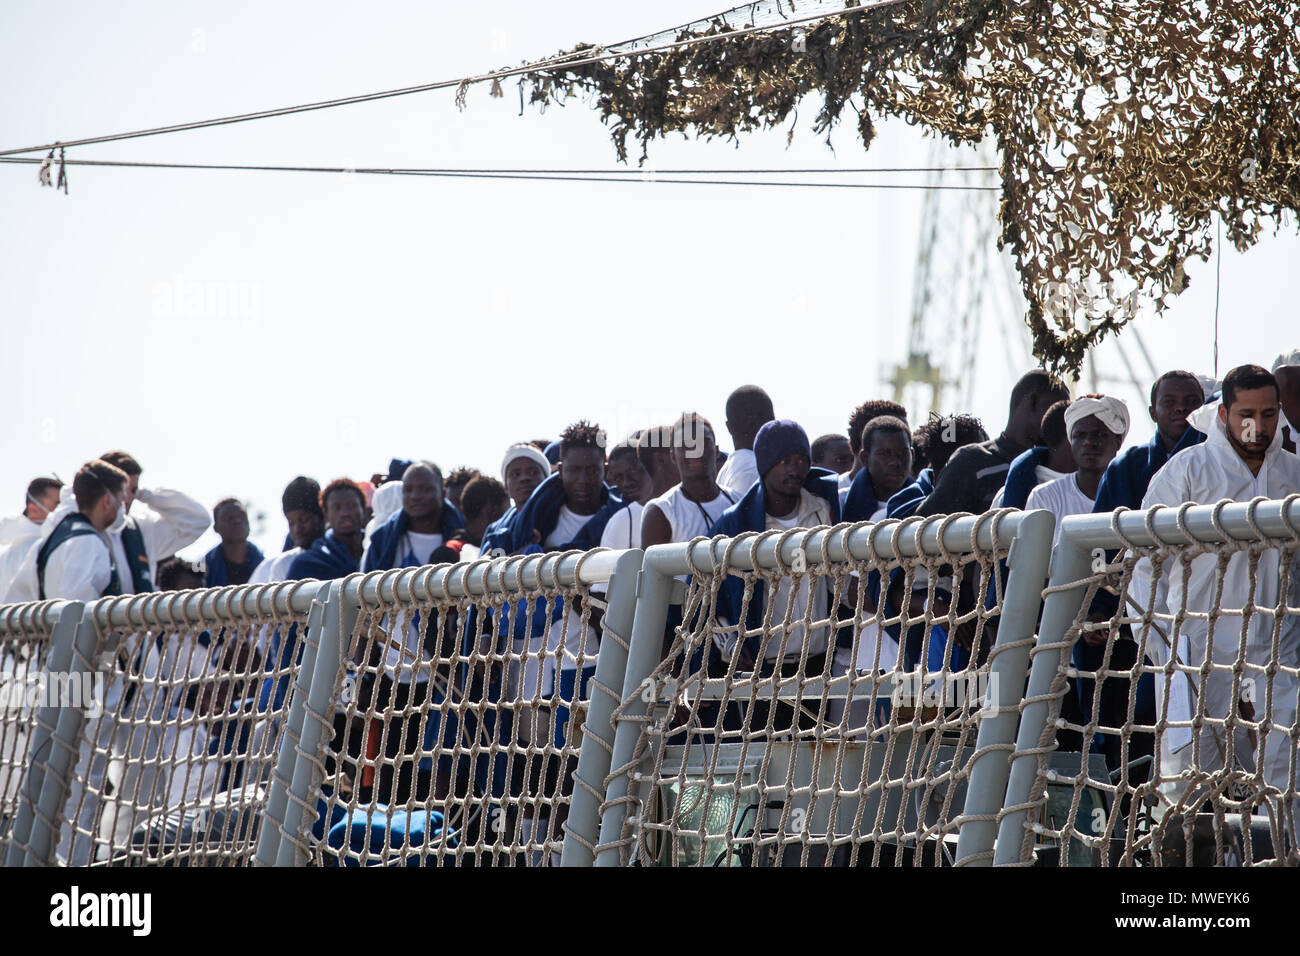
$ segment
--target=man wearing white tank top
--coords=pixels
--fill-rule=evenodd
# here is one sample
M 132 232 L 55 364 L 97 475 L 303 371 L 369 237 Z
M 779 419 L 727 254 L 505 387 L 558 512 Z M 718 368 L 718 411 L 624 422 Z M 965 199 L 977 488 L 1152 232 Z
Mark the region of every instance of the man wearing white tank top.
M 641 546 L 688 541 L 697 536 L 707 536 L 714 522 L 738 499 L 736 495 L 720 487 L 717 481 L 716 439 L 710 423 L 697 413 L 684 413 L 671 428 L 671 449 L 681 482 L 646 504 L 642 520 Z
M 669 491 L 679 480 L 678 471 L 672 455 L 671 426 L 657 426 L 647 429 L 611 450 L 606 468 L 606 481 L 617 488 L 628 505 L 611 517 L 602 534 L 600 546 L 615 549 L 642 548 L 642 522 L 644 506 L 653 499 Z

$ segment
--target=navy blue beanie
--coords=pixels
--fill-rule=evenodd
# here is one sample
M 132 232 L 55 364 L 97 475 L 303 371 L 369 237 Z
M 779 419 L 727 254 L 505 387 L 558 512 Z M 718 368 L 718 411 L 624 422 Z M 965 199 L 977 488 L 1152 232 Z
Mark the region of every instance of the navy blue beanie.
M 550 443 L 545 449 L 544 454 L 548 461 L 553 465 L 558 464 L 561 458 L 562 443 L 559 439 Z
M 792 420 L 774 420 L 766 423 L 759 430 L 756 436 L 753 449 L 760 478 L 782 459 L 791 454 L 801 454 L 811 459 L 811 450 L 809 440 L 805 431 L 798 423 Z

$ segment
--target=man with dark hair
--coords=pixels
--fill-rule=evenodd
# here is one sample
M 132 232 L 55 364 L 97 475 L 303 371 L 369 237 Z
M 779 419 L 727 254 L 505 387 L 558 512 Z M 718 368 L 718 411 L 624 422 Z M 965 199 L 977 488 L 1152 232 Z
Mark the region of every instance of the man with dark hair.
M 812 442 L 812 464 L 841 475 L 848 472 L 854 467 L 854 456 L 851 445 L 846 436 L 836 433 L 829 433 L 821 436 Z
M 843 520 L 848 521 L 879 521 L 885 517 L 888 500 L 911 482 L 911 434 L 904 420 L 884 414 L 871 420 L 864 426 L 859 444 L 859 471 L 851 484 L 843 506 Z
M 934 489 L 916 509 L 915 514 L 923 516 L 964 512 L 979 514 L 988 511 L 997 492 L 1003 486 L 1011 464 L 1020 454 L 1038 444 L 1041 437 L 1041 422 L 1046 411 L 1054 403 L 1069 397 L 1067 388 L 1045 370 L 1035 369 L 1022 376 L 1012 390 L 1006 427 L 996 439 L 961 448 L 953 454 L 936 483 Z
M 611 454 L 606 476 L 623 474 L 623 484 L 615 483 L 627 507 L 616 513 L 607 524 L 602 534 L 600 546 L 613 549 L 641 548 L 645 510 L 651 501 L 670 491 L 679 480 L 678 468 L 672 456 L 672 426 L 644 429 L 630 446 L 631 455 L 616 448 Z
M 868 422 L 875 418 L 883 416 L 891 416 L 908 424 L 907 410 L 899 403 L 884 399 L 867 401 L 853 410 L 848 423 L 848 438 L 853 461 L 849 472 L 841 473 L 839 478 L 840 502 L 843 507 L 850 485 L 862 467 L 860 457 L 862 432 Z
M 359 695 L 371 703 L 378 714 L 413 711 L 400 718 L 381 718 L 369 726 L 370 748 L 377 752 L 382 739 L 387 759 L 379 774 L 379 803 L 404 804 L 413 793 L 423 800 L 433 779 L 428 773 L 417 773 L 414 758 L 421 744 L 421 722 L 425 722 L 424 740 L 435 743 L 441 730 L 442 691 L 430 692 L 430 683 L 436 678 L 441 686 L 450 681 L 456 634 L 455 615 L 428 615 L 425 620 L 399 612 L 385 622 L 392 640 L 365 644 L 359 652 L 369 663 Z M 435 463 L 423 461 L 410 464 L 402 477 L 402 508 L 374 531 L 360 563 L 363 572 L 458 562 L 463 542 L 464 516 L 444 498 L 443 476 Z M 361 754 L 360 727 L 348 751 L 353 757 Z M 420 710 L 432 699 L 435 709 L 425 717 Z
M 65 498 L 43 524 L 40 535 L 32 541 L 10 589 L 9 600 L 14 603 L 50 599 L 92 601 L 106 595 L 122 595 L 121 580 L 124 572 L 114 560 L 106 532 L 119 517 L 125 500 L 127 477 L 120 469 L 102 460 L 94 460 L 83 465 L 74 476 L 71 498 Z
M 1156 611 L 1179 616 L 1177 658 L 1184 669 L 1175 671 L 1168 691 L 1157 673 L 1156 701 L 1169 697 L 1167 719 L 1200 723 L 1198 745 L 1191 746 L 1194 728 L 1172 727 L 1163 736 L 1161 774 L 1167 779 L 1193 767 L 1197 773 L 1223 768 L 1227 733 L 1235 733 L 1236 753 L 1254 758 L 1267 786 L 1294 793 L 1295 781 L 1288 778 L 1294 747 L 1289 734 L 1296 721 L 1297 679 L 1292 667 L 1300 655 L 1300 616 L 1251 613 L 1249 609 L 1300 605 L 1300 574 L 1278 566 L 1281 557 L 1291 562 L 1293 555 L 1272 547 L 1261 552 L 1210 553 L 1193 558 L 1189 567 L 1162 576 L 1168 581 L 1167 598 L 1156 592 Z M 1215 503 L 1224 499 L 1242 502 L 1261 496 L 1277 500 L 1300 490 L 1300 458 L 1282 450 L 1279 424 L 1280 398 L 1274 375 L 1257 365 L 1234 367 L 1223 379 L 1221 402 L 1214 418 L 1207 422 L 1208 439 L 1174 454 L 1152 479 L 1141 506 Z M 1146 638 L 1144 652 L 1160 666 L 1169 660 L 1170 650 L 1153 630 Z M 1241 719 L 1272 721 L 1273 731 L 1266 736 L 1242 725 Z M 1135 597 L 1141 607 L 1150 595 L 1138 593 Z M 1288 593 L 1279 595 L 1279 581 L 1287 582 Z M 1271 713 L 1256 713 L 1271 703 Z M 1214 610 L 1230 611 L 1220 618 Z
M 328 580 L 342 577 L 357 571 L 364 548 L 365 500 L 364 491 L 349 478 L 338 478 L 328 484 L 321 493 L 320 502 L 327 529 L 324 535 L 313 543 L 310 549 L 294 558 L 289 568 L 288 579 L 293 580 L 310 579 Z
M 476 468 L 462 466 L 452 470 L 446 477 L 444 485 L 446 500 L 459 510 L 461 505 L 461 496 L 466 485 L 481 474 Z
M 444 496 L 443 478 L 437 466 L 429 461 L 415 462 L 407 468 L 402 479 L 402 508 L 374 532 L 361 560 L 361 571 L 366 572 L 402 567 L 418 567 L 428 564 L 453 563 L 459 560 L 465 522 L 464 516 Z
M 162 591 L 192 590 L 205 587 L 205 571 L 193 563 L 179 558 L 171 558 L 161 563 L 158 570 L 157 590 Z
M 1044 415 L 1041 427 L 1043 445 L 1038 445 L 1017 457 L 1008 472 L 1006 483 L 993 500 L 992 508 L 1006 507 L 1023 509 L 1031 493 L 1037 486 L 1073 474 L 1076 467 L 1065 423 L 1069 401 L 1061 401 L 1052 405 Z
M 509 673 L 494 677 L 481 692 L 491 698 L 502 696 L 513 703 L 493 731 L 504 741 L 523 740 L 540 747 L 549 738 L 553 746 L 562 746 L 567 738 L 570 707 L 575 700 L 585 700 L 598 655 L 599 613 L 590 612 L 586 629 L 579 609 L 560 599 L 536 602 L 531 616 L 525 613 L 523 603 L 507 607 L 494 624 L 483 629 L 490 645 L 479 651 L 492 651 L 491 641 L 510 655 Z M 560 438 L 559 470 L 539 484 L 522 507 L 508 513 L 485 533 L 482 553 L 525 554 L 547 551 L 588 550 L 598 545 L 608 520 L 625 504 L 604 482 L 605 438 L 599 427 L 584 420 L 567 427 Z M 529 779 L 524 779 L 525 760 L 514 761 L 511 789 L 535 795 L 569 788 L 572 768 L 554 760 L 533 761 Z M 505 771 L 506 761 L 482 772 L 497 778 Z M 538 703 L 547 699 L 556 702 L 553 709 Z M 531 832 L 533 812 L 529 809 L 527 827 Z M 506 784 L 496 778 L 494 790 Z
M 33 541 L 40 536 L 44 520 L 58 508 L 63 483 L 57 479 L 40 477 L 33 480 L 28 485 L 23 510 L 17 515 L 0 519 L 0 604 L 8 603 L 6 596 L 11 582 L 19 571 Z
M 510 498 L 503 483 L 490 476 L 481 476 L 472 480 L 464 489 L 461 499 L 461 511 L 465 519 L 463 559 L 471 560 L 479 556 L 479 549 L 486 529 L 503 516 L 510 507 Z
M 178 491 L 162 488 L 151 489 L 139 487 L 143 468 L 133 456 L 123 451 L 110 451 L 100 458 L 116 466 L 128 476 L 123 514 L 108 530 L 109 541 L 120 572 L 122 594 L 142 593 L 152 590 L 157 561 L 173 555 L 199 539 L 209 526 L 209 513 L 201 503 Z M 137 499 L 144 505 L 143 510 L 132 507 Z
M 967 445 L 987 441 L 988 437 L 979 418 L 970 415 L 960 414 L 941 417 L 932 412 L 928 420 L 913 431 L 913 454 L 919 449 L 924 458 L 920 468 L 914 460 L 913 467 L 916 478 L 888 500 L 886 508 L 886 518 L 902 518 L 910 516 L 931 491 L 955 451 Z
M 221 539 L 221 543 L 209 551 L 204 558 L 206 587 L 215 587 L 244 584 L 249 582 L 254 571 L 264 561 L 264 556 L 257 546 L 248 541 L 250 527 L 247 512 L 242 502 L 235 498 L 227 498 L 217 503 L 213 510 L 214 529 Z
M 1206 440 L 1206 434 L 1188 424 L 1188 416 L 1204 403 L 1204 393 L 1196 376 L 1189 371 L 1176 370 L 1163 373 L 1152 385 L 1148 413 L 1158 430 L 1148 443 L 1131 448 L 1115 458 L 1103 477 L 1095 499 L 1093 511 L 1109 513 L 1120 507 L 1138 508 L 1153 477 L 1171 457 Z
M 320 505 L 320 488 L 318 482 L 306 476 L 298 476 L 287 485 L 282 494 L 282 510 L 289 527 L 289 542 L 291 546 L 278 555 L 266 558 L 255 570 L 249 583 L 267 583 L 286 580 L 290 580 L 289 571 L 293 560 L 311 547 L 314 541 L 325 534 L 324 515 Z
M 743 496 L 759 478 L 754 459 L 753 445 L 759 428 L 775 418 L 772 400 L 763 389 L 755 385 L 744 385 L 734 390 L 726 400 L 726 427 L 731 436 L 734 450 L 717 474 L 717 484 L 735 497 Z
M 836 475 L 811 465 L 811 449 L 804 429 L 791 420 L 773 420 L 760 429 L 754 440 L 755 463 L 761 477 L 736 503 L 725 510 L 708 533 L 733 537 L 747 531 L 783 530 L 835 524 L 840 516 Z M 741 664 L 763 667 L 764 671 L 787 670 L 798 661 L 804 645 L 808 642 L 808 674 L 822 671 L 828 636 L 822 628 L 805 635 L 803 621 L 809 602 L 814 602 L 811 621 L 827 618 L 828 591 L 823 581 L 814 592 L 806 575 L 797 593 L 791 593 L 791 579 L 785 579 L 774 599 L 771 617 L 773 631 L 739 640 L 740 630 L 761 630 L 766 600 L 764 584 L 755 582 L 745 621 L 740 619 L 744 593 L 743 581 L 730 575 L 719 590 L 716 610 L 723 628 L 721 652 L 728 658 L 739 651 Z M 778 623 L 785 619 L 788 609 L 791 625 L 787 635 Z
M 709 534 L 710 528 L 739 498 L 718 485 L 716 479 L 716 439 L 710 423 L 697 413 L 684 413 L 670 429 L 670 447 L 675 461 L 672 471 L 680 480 L 648 502 L 642 515 L 639 541 L 641 548 L 671 542 L 688 541 L 695 537 Z
M 605 470 L 605 481 L 626 502 L 630 503 L 638 502 L 642 505 L 649 500 L 652 483 L 651 475 L 642 467 L 638 453 L 638 443 L 634 437 L 614 446 L 609 452 Z

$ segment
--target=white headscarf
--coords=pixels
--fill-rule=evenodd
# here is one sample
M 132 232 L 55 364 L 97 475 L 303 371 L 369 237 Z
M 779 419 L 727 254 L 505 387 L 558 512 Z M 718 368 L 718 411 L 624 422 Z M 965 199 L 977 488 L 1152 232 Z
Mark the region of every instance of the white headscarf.
M 1064 413 L 1067 435 L 1076 422 L 1088 416 L 1095 416 L 1113 433 L 1119 435 L 1122 442 L 1130 426 L 1129 412 L 1126 405 L 1121 399 L 1109 396 L 1094 398 L 1085 396 L 1071 401 Z

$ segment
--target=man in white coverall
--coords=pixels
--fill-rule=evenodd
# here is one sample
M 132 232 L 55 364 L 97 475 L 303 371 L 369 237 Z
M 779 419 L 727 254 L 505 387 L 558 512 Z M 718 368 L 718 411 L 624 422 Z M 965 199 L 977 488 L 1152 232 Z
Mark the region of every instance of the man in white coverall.
M 1264 781 L 1284 793 L 1296 787 L 1290 776 L 1291 746 L 1289 734 L 1296 721 L 1297 676 L 1282 669 L 1272 679 L 1271 698 L 1265 669 L 1272 656 L 1274 617 L 1266 613 L 1252 614 L 1246 627 L 1244 654 L 1241 647 L 1243 618 L 1239 610 L 1248 604 L 1265 609 L 1276 607 L 1280 582 L 1278 549 L 1261 553 L 1252 594 L 1247 553 L 1234 553 L 1226 566 L 1218 608 L 1235 612 L 1219 617 L 1216 622 L 1189 617 L 1182 622 L 1178 638 L 1179 662 L 1196 669 L 1205 663 L 1208 651 L 1214 669 L 1202 680 L 1199 674 L 1176 674 L 1169 689 L 1168 719 L 1186 721 L 1199 717 L 1204 723 L 1195 742 L 1191 727 L 1170 728 L 1162 740 L 1161 775 L 1166 778 L 1187 769 L 1209 773 L 1225 767 L 1229 741 L 1225 719 L 1259 721 L 1269 716 L 1273 726 L 1266 736 L 1237 725 L 1232 741 L 1234 762 L 1250 773 L 1260 766 Z M 1224 498 L 1244 502 L 1261 495 L 1275 500 L 1300 490 L 1300 459 L 1281 448 L 1279 393 L 1272 373 L 1252 364 L 1233 369 L 1223 380 L 1223 396 L 1215 417 L 1203 423 L 1207 441 L 1176 454 L 1152 479 L 1141 506 L 1215 503 Z M 1210 553 L 1192 560 L 1185 595 L 1181 568 L 1172 562 L 1166 563 L 1167 599 L 1155 601 L 1157 612 L 1209 613 L 1216 594 L 1217 555 Z M 1277 663 L 1293 670 L 1300 662 L 1300 617 L 1283 616 Z M 1170 650 L 1154 630 L 1146 637 L 1145 651 L 1158 665 L 1167 662 Z M 1286 603 L 1293 607 L 1300 602 L 1300 568 L 1292 567 Z M 1241 703 L 1234 701 L 1232 664 L 1243 655 Z M 1168 784 L 1161 788 L 1176 799 L 1184 785 Z M 1165 708 L 1163 680 L 1157 680 L 1157 705 Z

